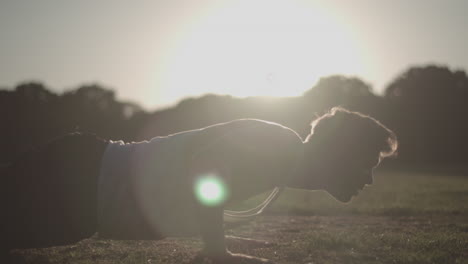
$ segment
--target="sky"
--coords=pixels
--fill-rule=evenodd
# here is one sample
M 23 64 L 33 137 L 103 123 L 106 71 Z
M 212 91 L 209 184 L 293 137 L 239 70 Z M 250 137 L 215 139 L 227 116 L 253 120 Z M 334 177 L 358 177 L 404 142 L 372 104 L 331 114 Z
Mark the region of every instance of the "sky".
M 119 100 L 136 102 L 150 110 L 170 106 L 186 96 L 199 96 L 206 93 L 227 94 L 238 96 L 296 96 L 313 87 L 320 77 L 338 74 L 358 77 L 371 85 L 376 93 L 381 93 L 389 82 L 411 66 L 433 63 L 464 70 L 468 69 L 468 29 L 468 0 L 395 0 L 391 1 L 375 0 L 192 0 L 127 0 L 74 1 L 70 0 L 0 0 L 0 87 L 13 87 L 24 81 L 40 81 L 57 93 L 76 88 L 81 85 L 97 83 L 115 90 Z

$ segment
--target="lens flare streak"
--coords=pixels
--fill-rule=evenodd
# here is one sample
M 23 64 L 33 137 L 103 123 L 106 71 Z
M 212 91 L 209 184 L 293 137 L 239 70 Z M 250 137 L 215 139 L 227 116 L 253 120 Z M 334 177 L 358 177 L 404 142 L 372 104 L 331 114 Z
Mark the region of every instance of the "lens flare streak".
M 222 179 L 213 174 L 207 174 L 209 175 L 204 175 L 198 178 L 195 183 L 194 188 L 195 194 L 198 201 L 202 204 L 206 206 L 210 206 L 210 207 L 219 205 L 223 203 L 226 199 L 227 195 L 227 190 L 225 185 Z

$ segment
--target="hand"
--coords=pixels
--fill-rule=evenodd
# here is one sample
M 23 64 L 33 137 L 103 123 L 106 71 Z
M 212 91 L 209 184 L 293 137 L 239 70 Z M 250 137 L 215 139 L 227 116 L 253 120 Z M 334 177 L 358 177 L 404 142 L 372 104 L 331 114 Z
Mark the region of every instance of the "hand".
M 273 264 L 273 262 L 267 259 L 256 257 L 238 253 L 227 253 L 230 255 L 219 263 L 230 263 L 235 264 L 239 263 L 252 264 Z M 216 262 L 214 262 L 214 264 L 219 264 Z
M 228 235 L 225 238 L 226 243 L 228 246 L 237 245 L 241 245 L 246 246 L 251 249 L 260 248 L 264 248 L 274 246 L 275 244 L 268 241 L 254 239 L 248 238 L 239 237 Z
M 196 261 L 193 263 L 199 263 L 222 264 L 273 264 L 273 262 L 267 259 L 261 258 L 256 257 L 238 253 L 232 253 L 228 251 L 226 253 L 217 255 L 208 255 L 202 251 L 196 258 Z M 207 262 L 203 262 L 203 260 L 207 260 Z

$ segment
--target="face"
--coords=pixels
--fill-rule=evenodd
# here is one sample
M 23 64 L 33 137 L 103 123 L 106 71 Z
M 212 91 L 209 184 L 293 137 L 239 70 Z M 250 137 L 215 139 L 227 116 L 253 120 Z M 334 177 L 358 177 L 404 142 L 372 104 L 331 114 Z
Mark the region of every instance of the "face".
M 333 166 L 326 177 L 324 189 L 338 200 L 345 203 L 350 201 L 355 196 L 367 185 L 371 185 L 373 182 L 373 177 L 372 170 L 378 163 L 378 159 L 369 159 L 367 160 L 357 161 L 339 164 Z

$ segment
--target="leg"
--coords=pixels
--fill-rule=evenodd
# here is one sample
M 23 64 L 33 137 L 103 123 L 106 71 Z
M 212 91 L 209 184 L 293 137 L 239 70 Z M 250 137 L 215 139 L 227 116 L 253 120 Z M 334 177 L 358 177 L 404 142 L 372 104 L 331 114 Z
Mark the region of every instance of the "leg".
M 70 244 L 92 235 L 96 229 L 96 184 L 100 163 L 100 159 L 107 143 L 89 135 L 75 133 L 64 136 L 25 154 L 6 169 L 2 178 L 2 206 L 5 210 L 6 214 L 2 221 L 2 244 L 6 249 L 19 248 L 31 248 Z

